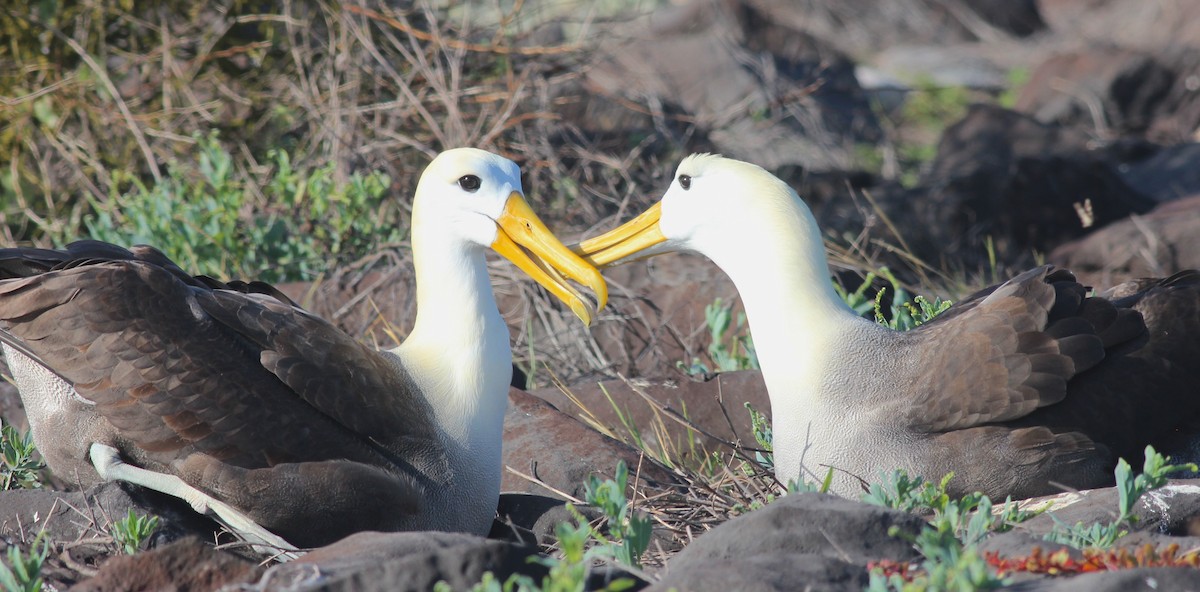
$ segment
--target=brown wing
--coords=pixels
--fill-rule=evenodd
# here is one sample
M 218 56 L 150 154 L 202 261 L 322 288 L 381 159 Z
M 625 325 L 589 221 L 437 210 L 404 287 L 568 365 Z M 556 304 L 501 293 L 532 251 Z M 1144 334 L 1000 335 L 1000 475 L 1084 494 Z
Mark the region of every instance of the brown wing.
M 1200 273 L 1192 269 L 1164 279 L 1132 281 L 1104 294 L 1118 296 L 1108 303 L 1120 314 L 1137 313 L 1147 329 L 1131 339 L 1107 343 L 1106 357 L 1103 362 L 1073 378 L 1068 385 L 1067 395 L 1061 403 L 1040 409 L 1014 423 L 1018 425 L 1048 425 L 1079 431 L 1111 448 L 1115 456 L 1125 458 L 1136 465 L 1146 444 L 1152 444 L 1161 452 L 1178 455 L 1187 453 L 1194 459 L 1193 441 L 1200 432 Z
M 0 323 L 30 351 L 73 384 L 146 460 L 166 464 L 198 451 L 242 468 L 259 468 L 287 462 L 345 459 L 380 465 L 403 462 L 391 453 L 429 435 L 428 412 L 418 397 L 408 397 L 409 381 L 396 366 L 327 323 L 273 297 L 215 289 L 183 272 L 155 250 L 133 252 L 92 241 L 66 251 L 0 250 L 0 275 L 38 274 L 0 282 Z
M 912 389 L 918 394 L 906 418 L 913 430 L 941 432 L 1015 420 L 1065 400 L 1070 380 L 1105 360 L 1106 351 L 1145 335 L 1145 326 L 1136 310 L 1116 307 L 1106 299 L 1085 297 L 1086 289 L 1068 272 L 1044 266 L 1024 273 L 1003 284 L 984 291 L 951 308 L 943 316 L 913 330 L 902 338 L 919 353 L 922 367 Z

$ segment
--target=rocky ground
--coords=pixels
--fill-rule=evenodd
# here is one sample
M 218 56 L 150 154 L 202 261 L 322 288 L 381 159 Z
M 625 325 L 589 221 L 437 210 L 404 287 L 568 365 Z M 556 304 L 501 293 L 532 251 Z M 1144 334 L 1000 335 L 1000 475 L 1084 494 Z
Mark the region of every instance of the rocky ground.
M 761 164 L 791 182 L 810 203 L 828 237 L 839 278 L 847 260 L 890 266 L 910 285 L 951 295 L 1040 260 L 1069 267 L 1098 289 L 1132 276 L 1161 275 L 1200 265 L 1200 3 L 1193 0 L 903 0 L 892 2 L 865 0 L 694 0 L 663 5 L 600 34 L 588 61 L 566 85 L 546 84 L 561 117 L 594 139 L 672 134 L 692 151 L 715 151 Z M 735 303 L 737 294 L 722 273 L 700 258 L 676 255 L 612 271 L 612 308 L 588 333 L 562 311 L 538 306 L 537 296 L 501 275 L 499 298 L 513 325 L 514 350 L 539 352 L 536 362 L 521 354 L 530 389 L 512 389 L 505 433 L 503 496 L 493 537 L 431 533 L 363 533 L 284 564 L 265 563 L 180 506 L 116 484 L 80 491 L 10 491 L 0 495 L 3 542 L 25 550 L 43 528 L 55 544 L 43 577 L 56 590 L 429 590 L 439 579 L 464 589 L 487 572 L 541 576 L 546 568 L 526 558 L 553 551 L 554 525 L 570 517 L 562 503 L 580 497 L 588 474 L 611 475 L 619 459 L 634 469 L 639 501 L 651 509 L 669 496 L 704 504 L 691 474 L 663 466 L 641 451 L 672 450 L 677 458 L 699 462 L 705 451 L 729 455 L 753 438 L 744 401 L 769 414 L 765 392 L 756 371 L 732 372 L 702 382 L 680 371 L 676 362 L 706 358 L 705 307 L 717 298 Z M 743 514 L 730 503 L 706 515 L 657 522 L 655 544 L 645 570 L 628 573 L 596 568 L 593 589 L 621 575 L 651 590 L 861 590 L 868 585 L 868 566 L 920 560 L 904 533 L 916 534 L 924 517 L 817 494 L 800 494 Z M 402 328 L 412 315 L 411 280 L 402 261 L 392 268 L 340 274 L 317 286 L 287 287 L 312 309 L 359 333 L 381 315 Z M 1143 499 L 1121 548 L 1200 548 L 1200 482 L 1177 481 Z M 1083 574 L 1013 574 L 1012 587 L 1027 590 L 1200 590 L 1200 572 L 1191 567 L 1140 567 Z M 981 548 L 999 560 L 1056 548 L 1040 538 L 1057 523 L 1111 521 L 1117 493 L 1108 488 L 1057 501 L 1050 511 L 987 540 Z M 131 508 L 161 517 L 161 526 L 144 551 L 128 557 L 117 552 L 106 526 Z M 663 187 L 646 184 L 638 197 L 605 207 L 606 218 L 587 223 L 603 229 L 654 201 Z M 0 400 L 0 415 L 21 426 L 20 402 L 10 393 Z M 566 39 L 567 28 L 543 24 L 533 43 Z M 685 409 L 697 433 L 670 418 Z M 641 450 L 634 446 L 628 425 L 638 425 Z M 663 186 L 676 163 L 661 162 Z

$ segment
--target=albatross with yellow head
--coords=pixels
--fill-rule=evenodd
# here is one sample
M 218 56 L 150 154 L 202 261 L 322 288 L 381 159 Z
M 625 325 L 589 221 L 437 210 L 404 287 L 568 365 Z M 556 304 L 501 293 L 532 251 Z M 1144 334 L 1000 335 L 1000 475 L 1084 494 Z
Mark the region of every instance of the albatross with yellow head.
M 850 494 L 885 471 L 898 468 L 935 480 L 954 471 L 953 492 L 981 491 L 993 496 L 1030 496 L 1108 483 L 1117 456 L 1136 463 L 1145 445 L 1188 453 L 1200 411 L 1200 273 L 1190 270 L 1162 280 L 1142 280 L 1117 287 L 1106 297 L 1089 295 L 1068 271 L 1043 266 L 965 298 L 931 322 L 901 333 L 857 316 L 832 289 L 820 231 L 808 207 L 788 185 L 756 165 L 712 155 L 692 155 L 682 162 L 661 200 L 632 221 L 576 247 L 587 260 L 601 267 L 672 251 L 695 251 L 711 259 L 731 278 L 742 298 L 771 403 L 776 474 L 782 480 L 823 478 L 829 467 L 835 468 L 837 491 Z
M 484 258 L 489 247 L 515 263 L 590 323 L 591 308 L 563 276 L 592 288 L 602 308 L 608 294 L 599 273 L 558 242 L 525 202 L 516 163 L 479 149 L 454 149 L 438 155 L 423 172 L 414 197 L 411 235 L 417 290 L 417 316 L 409 337 L 395 349 L 378 351 L 303 310 L 265 284 L 226 284 L 187 274 L 152 247 L 123 248 L 93 241 L 77 243 L 64 250 L 2 249 L 0 257 L 0 339 L 25 405 L 36 443 L 52 470 L 69 483 L 125 480 L 183 498 L 256 541 L 286 548 L 323 545 L 360 530 L 442 530 L 486 534 L 494 516 L 501 477 L 501 430 L 512 368 L 508 329 L 497 310 Z

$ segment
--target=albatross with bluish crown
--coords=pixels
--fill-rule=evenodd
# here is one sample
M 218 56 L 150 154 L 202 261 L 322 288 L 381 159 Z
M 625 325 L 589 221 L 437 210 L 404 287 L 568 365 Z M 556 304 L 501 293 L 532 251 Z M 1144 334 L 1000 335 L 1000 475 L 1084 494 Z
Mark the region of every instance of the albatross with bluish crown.
M 886 471 L 899 468 L 935 481 L 953 471 L 952 493 L 979 491 L 995 497 L 1025 497 L 1108 484 L 1118 456 L 1137 465 L 1145 445 L 1193 455 L 1192 440 L 1200 426 L 1200 272 L 1186 271 L 1165 279 L 1130 282 L 1102 296 L 1089 295 L 1068 271 L 1042 266 L 967 297 L 928 323 L 901 333 L 856 315 L 832 289 L 821 236 L 811 211 L 788 185 L 758 166 L 713 155 L 692 155 L 682 162 L 662 199 L 634 220 L 575 247 L 590 263 L 606 266 L 672 251 L 695 251 L 709 258 L 728 274 L 741 296 L 771 403 L 776 475 L 783 482 L 801 477 L 818 481 L 835 468 L 835 490 L 848 495 Z
M 396 349 L 377 351 L 303 310 L 264 284 L 226 284 L 187 274 L 152 247 L 126 249 L 90 240 L 62 250 L 0 249 L 0 340 L 26 409 L 36 444 L 53 471 L 69 483 L 125 480 L 180 497 L 256 542 L 288 548 L 323 545 L 360 530 L 440 530 L 487 534 L 495 512 L 501 476 L 501 432 L 512 368 L 508 329 L 497 309 L 484 258 L 489 246 L 513 262 L 590 323 L 591 307 L 563 276 L 590 287 L 602 308 L 608 293 L 598 272 L 564 247 L 537 218 L 524 199 L 517 165 L 505 158 L 477 149 L 454 149 L 438 155 L 422 174 L 413 201 L 411 234 L 417 292 L 417 315 L 409 336 Z

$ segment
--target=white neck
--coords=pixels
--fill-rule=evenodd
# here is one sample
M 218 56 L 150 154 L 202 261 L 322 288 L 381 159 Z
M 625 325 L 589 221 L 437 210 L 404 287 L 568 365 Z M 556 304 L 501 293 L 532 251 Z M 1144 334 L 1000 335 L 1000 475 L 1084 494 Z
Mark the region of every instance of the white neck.
M 497 457 L 512 368 L 508 329 L 497 309 L 482 247 L 466 244 L 434 229 L 428 230 L 414 219 L 412 236 L 417 297 L 417 314 L 411 334 L 395 351 L 425 394 L 443 434 L 461 447 L 464 453 L 479 459 L 483 449 L 495 448 Z
M 821 418 L 840 417 L 842 401 L 830 400 L 827 393 L 833 384 L 848 377 L 829 370 L 837 364 L 846 344 L 877 333 L 879 326 L 858 316 L 832 288 L 823 245 L 814 217 L 795 195 L 769 212 L 750 212 L 751 219 L 735 226 L 741 230 L 718 247 L 703 249 L 732 279 L 742 299 L 771 403 L 775 448 L 776 475 L 785 482 L 795 478 L 821 479 L 825 472 L 817 465 L 835 454 L 825 448 L 828 442 L 839 441 L 824 430 L 846 428 L 846 423 Z
M 701 249 L 727 273 L 737 288 L 745 308 L 762 369 L 769 385 L 776 376 L 815 376 L 822 352 L 828 351 L 831 340 L 836 340 L 839 327 L 862 320 L 844 303 L 832 287 L 826 261 L 824 247 L 815 220 L 807 208 L 793 194 L 784 207 L 772 209 L 759 219 L 751 219 L 737 226 L 745 231 L 733 236 L 722 236 L 720 245 Z M 789 397 L 802 397 L 811 394 L 791 388 L 786 390 Z M 771 393 L 777 395 L 784 391 L 772 389 Z

